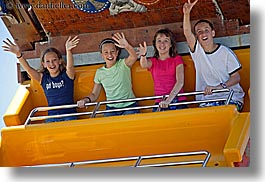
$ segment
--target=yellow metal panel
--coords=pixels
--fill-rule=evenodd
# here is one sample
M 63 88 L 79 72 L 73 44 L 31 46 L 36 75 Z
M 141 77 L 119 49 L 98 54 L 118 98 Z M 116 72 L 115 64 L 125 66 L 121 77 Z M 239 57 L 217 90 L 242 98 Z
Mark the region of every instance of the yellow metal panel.
M 245 93 L 244 104 L 243 112 L 249 112 L 250 110 L 250 98 L 248 94 L 248 91 L 250 87 L 250 66 L 251 62 L 250 57 L 250 48 L 245 48 L 247 49 L 241 49 L 235 50 L 235 54 L 236 54 L 239 60 L 242 65 L 242 69 L 240 70 L 239 71 L 241 79 L 240 84 L 242 87 Z
M 29 98 L 29 96 L 30 92 L 28 90 L 25 85 L 20 85 L 17 90 L 15 95 L 10 104 L 5 114 L 4 115 L 4 119 L 6 126 L 19 125 L 24 123 L 28 115 L 28 111 L 27 113 L 25 109 L 28 108 L 32 108 L 31 101 Z
M 224 149 L 224 153 L 227 161 L 241 161 L 242 159 L 243 154 L 247 145 L 247 143 L 250 137 L 250 113 L 242 113 L 236 118 L 235 119 L 231 132 Z
M 239 116 L 234 106 L 220 106 L 208 108 L 194 108 L 182 110 L 153 113 L 146 113 L 136 114 L 132 117 L 124 116 L 120 116 L 104 118 L 82 119 L 84 120 L 42 124 L 38 124 L 26 126 L 15 126 L 2 129 L 2 145 L 4 160 L 1 166 L 41 165 L 39 164 L 60 163 L 82 161 L 135 156 L 160 154 L 204 150 L 209 151 L 212 155 L 208 166 L 226 166 L 227 164 L 223 151 L 234 124 L 233 119 Z

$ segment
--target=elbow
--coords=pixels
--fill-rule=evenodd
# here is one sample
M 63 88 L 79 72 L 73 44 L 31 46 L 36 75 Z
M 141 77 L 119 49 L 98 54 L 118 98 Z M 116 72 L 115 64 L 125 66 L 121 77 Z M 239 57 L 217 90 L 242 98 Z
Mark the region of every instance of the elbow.
M 182 89 L 184 86 L 184 77 L 182 78 L 178 80 L 177 79 L 177 84 L 180 89 Z
M 132 55 L 132 59 L 136 61 L 133 62 L 136 62 L 138 58 L 138 57 L 136 53 Z
M 91 100 L 91 102 L 94 102 L 98 99 L 99 95 L 95 94 L 96 93 L 92 93 L 88 96 Z
M 179 82 L 180 88 L 182 88 L 184 87 L 184 80 L 182 80 Z
M 242 81 L 241 80 L 240 74 L 238 74 L 238 82 Z
M 240 74 L 238 73 L 234 75 L 234 79 L 236 83 L 239 83 L 241 80 Z
M 183 30 L 183 34 L 186 36 L 188 36 L 191 32 L 190 28 L 186 28 L 186 26 L 184 26 Z
M 189 31 L 187 30 L 189 29 L 183 29 L 183 32 L 184 36 L 187 36 Z
M 129 60 L 128 62 L 131 67 L 135 62 L 136 62 L 138 58 L 137 54 L 131 54 L 130 57 L 126 58 Z

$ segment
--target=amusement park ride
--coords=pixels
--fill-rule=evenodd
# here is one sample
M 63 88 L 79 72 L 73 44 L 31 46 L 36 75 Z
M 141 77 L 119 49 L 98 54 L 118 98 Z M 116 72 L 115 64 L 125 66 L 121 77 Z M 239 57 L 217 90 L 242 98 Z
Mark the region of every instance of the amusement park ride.
M 47 118 L 47 110 L 59 108 L 77 107 L 76 103 L 54 107 L 47 107 L 47 101 L 40 84 L 28 78 L 22 66 L 18 71 L 20 85 L 11 103 L 4 116 L 4 121 L 6 125 L 2 130 L 0 140 L 0 166 L 9 166 L 13 167 L 34 166 L 82 167 L 121 166 L 148 167 L 152 166 L 191 167 L 235 167 L 249 159 L 246 148 L 249 149 L 250 129 L 250 4 L 248 0 L 229 1 L 209 0 L 199 0 L 191 14 L 192 24 L 201 19 L 207 19 L 213 22 L 216 32 L 215 41 L 229 46 L 236 54 L 242 65 L 240 72 L 241 79 L 240 83 L 245 93 L 243 112 L 238 112 L 235 106 L 229 105 L 202 108 L 198 107 L 199 101 L 195 101 L 195 96 L 204 92 L 195 90 L 195 70 L 183 33 L 183 15 L 182 8 L 186 0 L 69 0 L 58 2 L 47 0 L 13 0 L 7 1 L 1 0 L 0 16 L 4 23 L 32 67 L 37 69 L 40 65 L 39 59 L 41 51 L 48 47 L 55 47 L 65 55 L 64 44 L 68 36 L 78 35 L 80 42 L 77 48 L 73 49 L 76 74 L 75 82 L 74 97 L 75 102 L 89 94 L 94 84 L 93 80 L 96 70 L 104 64 L 99 55 L 98 45 L 103 38 L 111 37 L 115 32 L 123 32 L 128 40 L 134 47 L 138 47 L 141 42 L 146 41 L 148 46 L 147 56 L 153 56 L 152 40 L 156 31 L 161 28 L 170 28 L 176 36 L 178 52 L 183 58 L 185 65 L 185 83 L 184 88 L 187 102 L 181 104 L 188 105 L 187 109 L 159 112 L 151 112 L 158 106 L 153 104 L 155 99 L 163 96 L 154 96 L 152 76 L 148 70 L 141 68 L 138 60 L 132 68 L 132 86 L 139 105 L 136 109 L 140 109 L 140 114 L 104 117 L 105 105 L 110 102 L 127 102 L 128 100 L 107 101 L 103 90 L 97 102 L 87 104 L 87 108 L 82 109 L 77 108 L 77 120 L 64 122 L 44 123 Z M 215 92 L 233 92 L 227 88 Z M 127 53 L 122 51 L 121 57 Z

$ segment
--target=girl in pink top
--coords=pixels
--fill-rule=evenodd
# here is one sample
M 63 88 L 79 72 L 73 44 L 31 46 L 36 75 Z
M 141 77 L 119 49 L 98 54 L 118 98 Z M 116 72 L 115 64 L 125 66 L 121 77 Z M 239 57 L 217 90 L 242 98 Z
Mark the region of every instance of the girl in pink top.
M 147 68 L 151 72 L 154 82 L 155 96 L 168 95 L 170 96 L 164 101 L 156 100 L 156 104 L 159 104 L 160 108 L 163 108 L 171 110 L 185 108 L 187 107 L 183 105 L 177 106 L 169 106 L 170 103 L 174 103 L 186 100 L 186 97 L 176 97 L 177 94 L 183 92 L 184 78 L 184 64 L 182 58 L 177 54 L 176 47 L 176 43 L 172 31 L 166 28 L 167 29 L 161 29 L 158 31 L 156 33 L 153 40 L 153 44 L 155 52 L 153 57 L 149 59 L 146 58 L 147 48 L 146 42 L 140 45 L 138 54 L 140 55 L 140 63 L 142 68 Z

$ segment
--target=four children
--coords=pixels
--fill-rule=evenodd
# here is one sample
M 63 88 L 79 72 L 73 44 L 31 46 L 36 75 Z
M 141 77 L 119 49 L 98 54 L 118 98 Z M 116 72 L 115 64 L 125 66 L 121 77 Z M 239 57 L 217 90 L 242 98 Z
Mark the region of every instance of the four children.
M 184 80 L 184 64 L 182 58 L 177 54 L 176 45 L 173 34 L 169 29 L 162 29 L 156 32 L 153 41 L 153 45 L 155 52 L 153 57 L 146 58 L 147 48 L 146 41 L 139 45 L 138 52 L 136 52 L 126 39 L 124 33 L 117 33 L 111 38 L 107 38 L 101 41 L 99 47 L 101 55 L 105 62 L 105 65 L 97 70 L 94 79 L 94 86 L 92 92 L 87 96 L 77 102 L 78 107 L 83 108 L 87 102 L 95 102 L 98 98 L 103 87 L 104 88 L 107 100 L 118 100 L 135 98 L 132 88 L 131 68 L 140 55 L 140 64 L 142 68 L 146 68 L 151 72 L 154 82 L 155 95 L 170 95 L 164 100 L 155 100 L 160 108 L 172 110 L 185 108 L 187 106 L 169 106 L 170 103 L 174 103 L 187 100 L 185 97 L 176 97 L 177 94 L 183 92 Z M 236 105 L 239 111 L 242 110 L 244 93 L 239 84 L 240 78 L 238 71 L 241 67 L 241 65 L 236 57 L 229 48 L 213 42 L 213 38 L 215 34 L 212 24 L 206 20 L 201 20 L 196 23 L 194 27 L 194 35 L 191 29 L 190 20 L 190 12 L 192 8 L 197 2 L 197 0 L 192 3 L 188 0 L 183 7 L 184 18 L 183 23 L 184 34 L 187 40 L 191 55 L 195 64 L 196 72 L 196 90 L 205 90 L 205 95 L 196 97 L 199 100 L 204 100 L 208 98 L 212 98 L 217 96 L 211 96 L 213 89 L 231 88 L 236 91 L 231 103 Z M 48 102 L 48 106 L 72 104 L 74 102 L 73 96 L 75 72 L 73 62 L 72 49 L 78 45 L 79 41 L 77 36 L 73 38 L 69 37 L 65 44 L 67 59 L 67 66 L 63 60 L 62 56 L 58 50 L 54 48 L 49 48 L 44 51 L 41 56 L 41 69 L 38 71 L 32 68 L 27 62 L 17 45 L 8 39 L 4 41 L 3 49 L 15 54 L 23 67 L 33 80 L 37 80 L 42 86 Z M 137 102 L 125 102 L 121 103 L 106 104 L 106 110 L 117 109 L 137 106 Z M 50 115 L 76 113 L 75 108 L 68 109 L 52 110 L 47 113 Z M 139 113 L 139 110 L 108 112 L 103 115 L 107 116 L 112 116 Z M 51 122 L 76 119 L 75 116 L 61 118 L 49 119 L 45 122 Z M 129 56 L 123 59 L 118 59 L 121 47 L 129 53 Z M 227 98 L 227 95 L 219 94 L 218 98 Z M 215 103 L 215 105 L 222 105 L 222 103 Z M 213 103 L 208 104 L 213 106 Z M 221 59 L 223 57 L 228 59 Z

